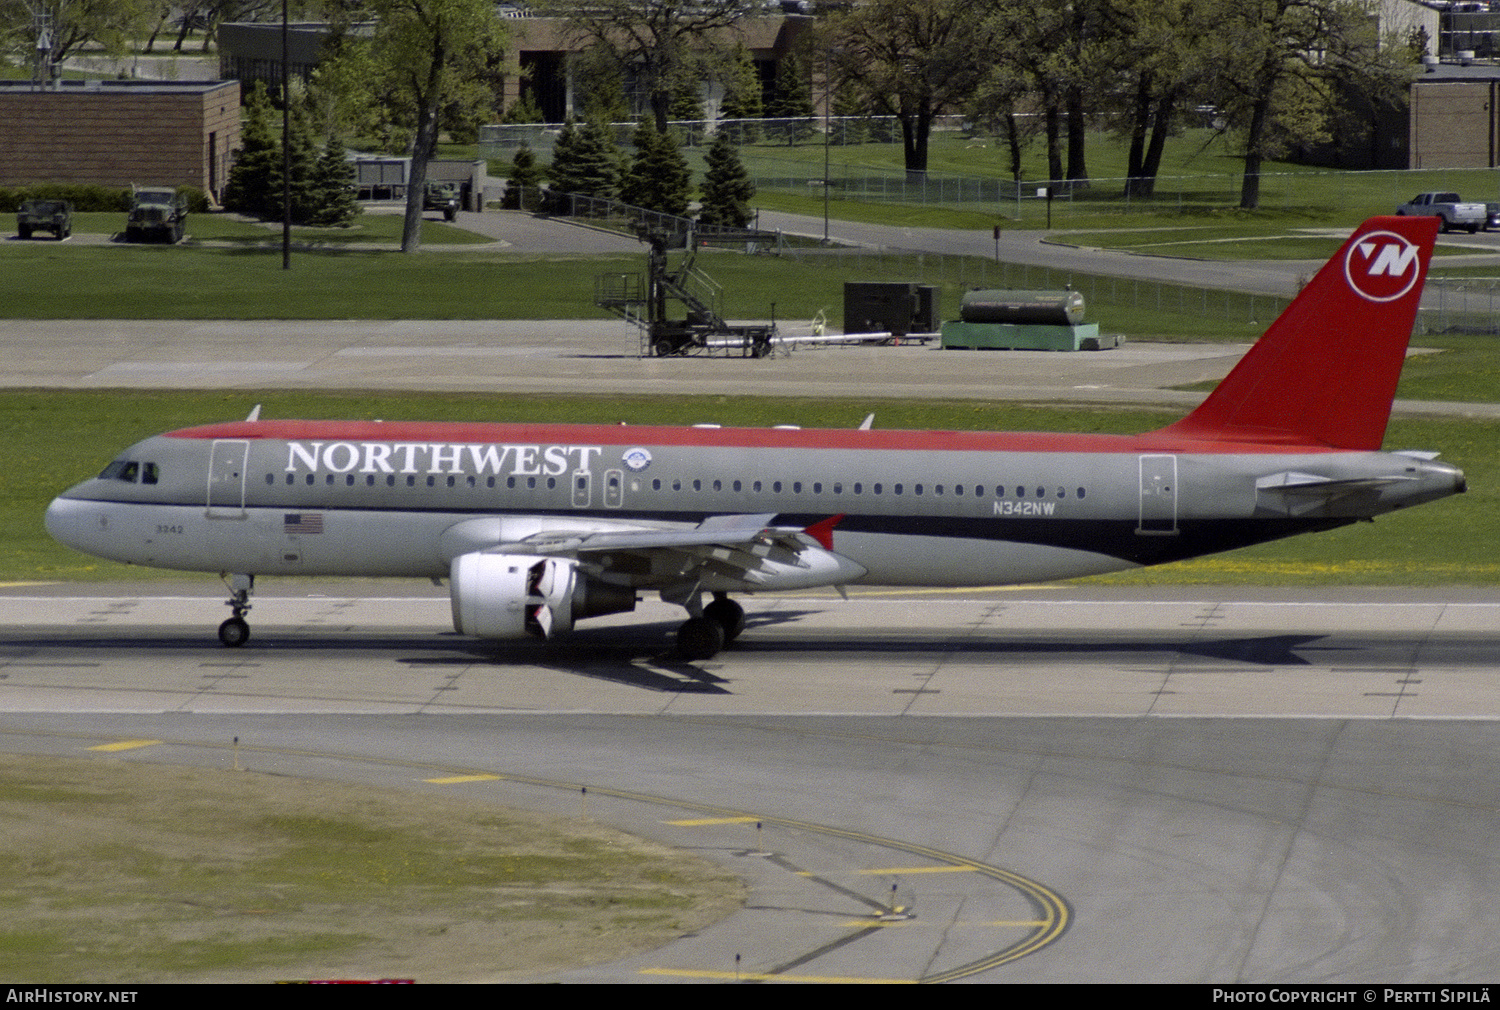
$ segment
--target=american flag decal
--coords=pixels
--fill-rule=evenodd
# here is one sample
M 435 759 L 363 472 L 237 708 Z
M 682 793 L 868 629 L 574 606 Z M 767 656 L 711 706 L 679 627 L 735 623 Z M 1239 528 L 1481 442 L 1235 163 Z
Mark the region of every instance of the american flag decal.
M 284 518 L 283 531 L 288 534 L 321 534 L 323 530 L 323 517 L 321 513 L 285 513 Z

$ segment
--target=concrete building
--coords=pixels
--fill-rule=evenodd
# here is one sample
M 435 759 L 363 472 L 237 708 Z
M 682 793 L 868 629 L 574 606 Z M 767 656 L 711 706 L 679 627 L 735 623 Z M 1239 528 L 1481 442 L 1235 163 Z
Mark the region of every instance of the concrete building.
M 29 81 L 0 81 L 0 185 L 19 186 L 40 183 L 75 183 L 125 187 L 132 184 L 193 185 L 217 197 L 227 183 L 231 152 L 240 144 L 240 98 L 236 81 L 194 82 L 120 81 L 56 81 L 40 91 Z

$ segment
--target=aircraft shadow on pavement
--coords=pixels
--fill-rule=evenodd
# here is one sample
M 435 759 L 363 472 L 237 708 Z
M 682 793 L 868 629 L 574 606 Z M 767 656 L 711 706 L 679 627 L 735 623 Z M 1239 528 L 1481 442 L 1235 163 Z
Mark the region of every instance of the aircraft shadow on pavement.
M 951 653 L 1021 662 L 1041 657 L 1060 662 L 1108 657 L 1141 662 L 1170 655 L 1269 667 L 1328 665 L 1327 660 L 1306 658 L 1301 652 L 1331 653 L 1364 663 L 1372 652 L 1391 647 L 1410 655 L 1410 641 L 1324 643 L 1329 636 L 1316 634 L 1233 637 L 1099 637 L 1089 641 L 966 637 L 957 640 L 938 637 L 871 633 L 864 629 L 776 635 L 774 626 L 797 621 L 802 612 L 753 614 L 742 637 L 710 662 L 689 662 L 675 655 L 672 642 L 677 622 L 656 622 L 579 630 L 567 638 L 552 642 L 526 640 L 495 642 L 467 638 L 452 632 L 396 632 L 377 634 L 304 629 L 260 629 L 244 649 L 225 649 L 200 630 L 122 636 L 111 629 L 79 629 L 60 636 L 51 628 L 34 635 L 13 627 L 0 637 L 0 666 L 103 666 L 113 659 L 140 659 L 154 654 L 199 653 L 204 660 L 257 665 L 300 653 L 386 656 L 410 668 L 528 665 L 654 691 L 728 693 L 727 679 L 716 674 L 738 656 L 759 657 L 780 654 L 884 654 Z M 1461 655 L 1464 643 L 1449 642 Z

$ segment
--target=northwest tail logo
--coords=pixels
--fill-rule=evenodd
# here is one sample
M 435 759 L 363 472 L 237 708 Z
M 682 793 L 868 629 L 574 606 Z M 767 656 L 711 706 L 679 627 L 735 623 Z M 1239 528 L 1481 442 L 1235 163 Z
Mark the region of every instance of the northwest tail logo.
M 1373 231 L 1362 236 L 1351 245 L 1345 257 L 1344 270 L 1348 283 L 1357 294 L 1371 301 L 1380 303 L 1398 300 L 1412 290 L 1419 278 L 1419 248 L 1405 237 L 1389 231 Z

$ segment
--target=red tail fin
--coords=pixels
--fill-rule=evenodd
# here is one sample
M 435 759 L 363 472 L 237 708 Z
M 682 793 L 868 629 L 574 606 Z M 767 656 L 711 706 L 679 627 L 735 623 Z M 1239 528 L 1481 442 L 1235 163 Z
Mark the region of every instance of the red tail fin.
M 1202 405 L 1181 421 L 1161 430 L 1163 434 L 1218 440 L 1309 443 L 1349 449 L 1380 449 L 1440 222 L 1434 217 L 1376 217 L 1365 222 L 1303 290 Z

